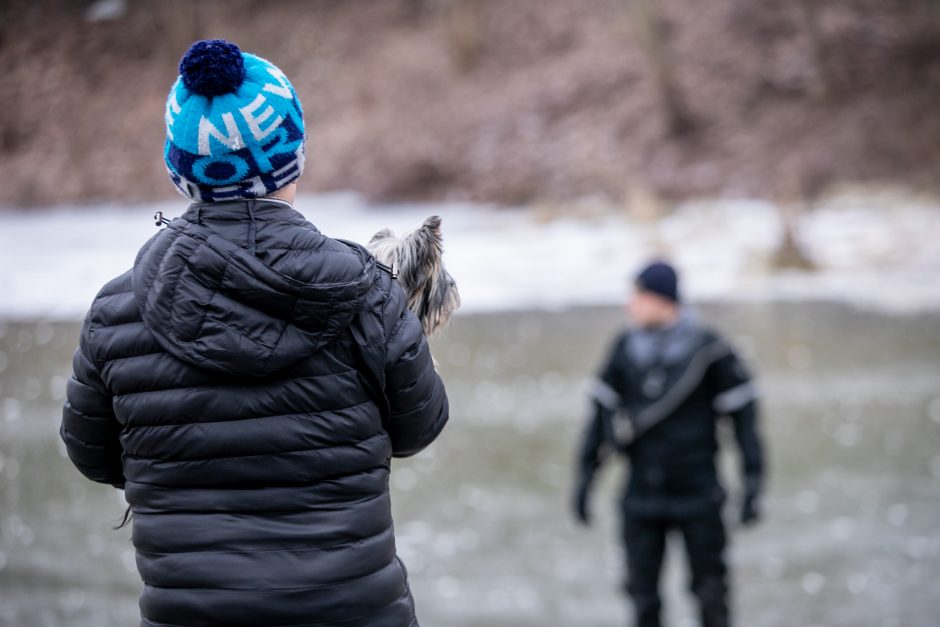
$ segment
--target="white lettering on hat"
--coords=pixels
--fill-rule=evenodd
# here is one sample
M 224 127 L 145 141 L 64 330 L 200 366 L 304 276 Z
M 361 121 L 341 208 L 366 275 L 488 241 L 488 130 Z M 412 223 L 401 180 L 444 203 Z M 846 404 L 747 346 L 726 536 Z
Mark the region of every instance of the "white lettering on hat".
M 293 94 L 290 88 L 290 84 L 285 74 L 279 69 L 275 67 L 268 67 L 266 71 L 274 77 L 278 84 L 274 84 L 266 83 L 262 89 L 267 92 L 280 96 L 288 100 L 293 100 Z
M 172 141 L 174 138 L 172 131 L 172 127 L 175 122 L 175 116 L 181 112 L 181 107 L 176 98 L 176 90 L 174 86 L 167 101 L 165 112 L 165 120 L 167 127 L 167 132 L 168 138 Z
M 200 155 L 211 155 L 210 137 L 214 138 L 219 142 L 231 150 L 237 150 L 244 147 L 244 142 L 236 123 L 234 117 L 231 112 L 226 112 L 221 116 L 228 135 L 222 133 L 207 117 L 203 116 L 200 120 L 198 134 L 198 151 Z
M 262 129 L 261 124 L 265 122 L 274 112 L 274 108 L 269 104 L 257 118 L 254 114 L 261 106 L 267 102 L 263 94 L 259 93 L 251 103 L 239 109 L 247 124 L 255 140 L 259 142 L 280 126 L 283 121 L 283 116 L 277 116 L 266 129 Z

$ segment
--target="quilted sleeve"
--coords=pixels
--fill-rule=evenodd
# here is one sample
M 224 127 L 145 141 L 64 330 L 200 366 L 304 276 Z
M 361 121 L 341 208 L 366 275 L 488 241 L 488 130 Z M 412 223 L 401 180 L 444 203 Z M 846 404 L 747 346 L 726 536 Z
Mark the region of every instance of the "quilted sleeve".
M 390 293 L 386 311 L 391 314 L 386 327 L 389 332 L 386 347 L 385 389 L 390 411 L 387 427 L 393 446 L 393 456 L 406 457 L 415 454 L 433 442 L 443 429 L 449 417 L 448 399 L 442 379 L 436 371 L 427 341 L 419 321 L 413 313 L 404 306 L 404 295 L 396 283 Z
M 125 481 L 122 468 L 122 447 L 119 439 L 121 427 L 113 412 L 111 396 L 89 351 L 90 332 L 88 319 L 86 319 L 79 346 L 73 355 L 73 374 L 67 385 L 67 399 L 63 408 L 60 435 L 65 444 L 68 456 L 79 471 L 89 479 L 123 489 Z

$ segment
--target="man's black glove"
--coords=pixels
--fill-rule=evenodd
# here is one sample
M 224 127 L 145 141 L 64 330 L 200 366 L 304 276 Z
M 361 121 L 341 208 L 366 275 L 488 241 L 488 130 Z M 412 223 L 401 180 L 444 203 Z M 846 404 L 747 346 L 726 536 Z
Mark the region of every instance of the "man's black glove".
M 586 526 L 590 524 L 591 515 L 589 509 L 589 502 L 591 483 L 590 478 L 582 478 L 578 483 L 572 499 L 572 506 L 575 517 L 582 524 Z
M 759 492 L 755 489 L 746 489 L 742 501 L 741 506 L 740 521 L 743 526 L 751 526 L 760 521 Z

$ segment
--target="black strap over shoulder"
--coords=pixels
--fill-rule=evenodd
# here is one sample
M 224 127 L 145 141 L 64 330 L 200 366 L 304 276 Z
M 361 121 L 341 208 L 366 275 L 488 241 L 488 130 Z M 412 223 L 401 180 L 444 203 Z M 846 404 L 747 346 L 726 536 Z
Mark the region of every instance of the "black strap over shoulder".
M 629 420 L 631 431 L 624 439 L 633 441 L 670 416 L 689 396 L 701 382 L 709 367 L 719 359 L 730 353 L 730 349 L 724 341 L 714 340 L 698 349 L 692 356 L 686 367 L 664 395 L 655 401 L 639 408 L 623 416 Z
M 647 396 L 640 390 L 626 397 L 618 397 L 619 392 L 600 382 L 593 394 L 597 401 L 608 408 L 608 418 L 611 423 L 608 430 L 614 434 L 614 443 L 622 448 L 628 446 L 665 420 L 694 392 L 713 363 L 732 352 L 726 342 L 702 330 L 694 335 L 689 352 L 680 360 L 681 366 L 659 367 L 663 392 Z M 631 354 L 630 343 L 631 335 L 626 334 L 616 347 L 612 359 L 619 359 L 621 364 L 636 377 L 649 376 L 651 368 L 661 361 L 661 354 L 652 365 L 639 365 Z

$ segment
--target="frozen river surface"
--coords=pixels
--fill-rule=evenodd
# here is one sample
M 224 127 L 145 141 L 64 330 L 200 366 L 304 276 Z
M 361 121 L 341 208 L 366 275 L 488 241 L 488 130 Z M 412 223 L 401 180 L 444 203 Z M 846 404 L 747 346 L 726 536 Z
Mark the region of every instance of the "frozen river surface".
M 940 620 L 940 316 L 935 313 L 892 315 L 809 301 L 770 305 L 747 303 L 703 306 L 703 315 L 730 335 L 755 364 L 765 396 L 764 428 L 770 451 L 771 475 L 765 524 L 733 535 L 737 624 L 748 627 L 936 627 Z M 626 624 L 626 605 L 618 593 L 621 565 L 613 504 L 624 467 L 609 467 L 596 499 L 597 523 L 588 531 L 574 525 L 567 510 L 574 446 L 586 409 L 580 389 L 621 320 L 615 308 L 575 308 L 551 312 L 525 311 L 463 315 L 433 345 L 452 398 L 452 421 L 438 442 L 421 456 L 393 464 L 392 486 L 400 551 L 408 567 L 424 627 L 608 627 Z M 124 508 L 120 492 L 84 481 L 64 457 L 56 433 L 77 322 L 0 321 L 0 625 L 15 627 L 123 627 L 136 624 L 136 598 L 140 589 L 128 529 L 111 530 Z M 684 592 L 684 566 L 673 558 L 664 577 L 672 626 L 696 625 Z M 735 467 L 730 453 L 722 460 L 729 470 Z

